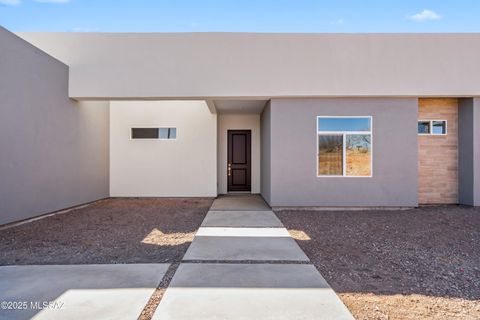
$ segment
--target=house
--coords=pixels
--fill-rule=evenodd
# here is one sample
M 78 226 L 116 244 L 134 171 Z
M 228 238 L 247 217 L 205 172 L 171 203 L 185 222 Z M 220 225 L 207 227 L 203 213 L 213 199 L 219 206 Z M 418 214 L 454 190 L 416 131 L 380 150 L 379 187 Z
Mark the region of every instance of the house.
M 8 223 L 108 197 L 214 197 L 231 192 L 259 193 L 273 207 L 414 207 L 420 204 L 451 204 L 480 206 L 480 34 L 263 34 L 241 33 L 15 33 L 0 28 L 0 222 Z

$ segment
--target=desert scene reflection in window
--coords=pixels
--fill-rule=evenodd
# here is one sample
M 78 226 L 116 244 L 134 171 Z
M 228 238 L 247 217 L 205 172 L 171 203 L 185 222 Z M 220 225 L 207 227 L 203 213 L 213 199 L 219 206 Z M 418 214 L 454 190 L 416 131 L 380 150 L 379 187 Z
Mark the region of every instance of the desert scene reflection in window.
M 371 134 L 356 134 L 354 135 L 346 135 L 346 176 L 371 176 Z
M 319 135 L 318 139 L 319 143 L 318 164 L 318 171 L 320 175 L 343 175 L 343 135 Z

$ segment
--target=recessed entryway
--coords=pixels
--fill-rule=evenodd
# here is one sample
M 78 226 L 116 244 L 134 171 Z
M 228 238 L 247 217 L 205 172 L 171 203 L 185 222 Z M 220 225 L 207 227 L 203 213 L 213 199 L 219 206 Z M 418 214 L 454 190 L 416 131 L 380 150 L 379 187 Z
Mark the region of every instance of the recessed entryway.
M 219 113 L 217 116 L 217 172 L 218 194 L 237 193 L 241 193 L 256 194 L 260 193 L 260 114 L 225 114 Z M 229 131 L 244 131 L 246 130 L 250 132 L 250 166 L 250 173 L 245 173 L 249 176 L 250 182 L 250 188 L 247 187 L 239 188 L 238 184 L 243 181 L 233 181 L 236 186 L 233 188 L 229 187 L 228 164 L 232 164 L 229 160 Z M 237 147 L 241 148 L 243 137 L 236 135 L 236 140 L 233 144 L 233 148 Z M 233 180 L 244 177 L 238 175 L 242 171 L 231 171 L 231 174 L 237 174 L 237 176 L 231 176 Z M 242 158 L 241 153 L 235 157 Z M 244 159 L 232 159 L 236 161 Z

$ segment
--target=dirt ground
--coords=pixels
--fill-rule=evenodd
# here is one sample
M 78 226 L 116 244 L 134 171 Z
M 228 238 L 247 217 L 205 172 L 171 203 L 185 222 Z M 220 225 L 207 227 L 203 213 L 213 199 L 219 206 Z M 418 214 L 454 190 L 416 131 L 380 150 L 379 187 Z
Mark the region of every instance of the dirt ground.
M 155 263 L 171 263 L 180 261 L 188 247 L 212 203 L 210 199 L 195 199 L 125 198 L 103 200 L 85 207 L 0 231 L 0 265 L 49 264 Z
M 285 211 L 276 213 L 312 261 L 357 319 L 480 319 L 480 209 L 455 206 L 440 206 L 394 211 Z
M 0 231 L 0 265 L 47 264 L 92 264 L 115 263 L 171 263 L 170 267 L 140 315 L 139 320 L 150 320 L 188 247 L 212 203 L 211 199 L 151 198 L 119 198 L 99 201 L 85 207 Z

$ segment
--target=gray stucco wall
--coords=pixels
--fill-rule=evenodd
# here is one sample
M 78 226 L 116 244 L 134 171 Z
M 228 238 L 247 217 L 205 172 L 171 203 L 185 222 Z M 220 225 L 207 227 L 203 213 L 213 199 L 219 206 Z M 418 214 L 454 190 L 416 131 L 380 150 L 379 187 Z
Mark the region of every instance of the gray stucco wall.
M 480 206 L 480 98 L 464 98 L 459 100 L 459 204 Z
M 261 171 L 261 194 L 267 203 L 271 204 L 271 102 L 269 101 L 266 105 L 261 115 L 261 125 L 260 123 L 261 131 Z
M 68 67 L 4 29 L 0 27 L 0 195 L 0 224 L 16 221 L 107 197 L 109 193 L 108 176 L 108 136 L 108 102 L 76 102 L 68 98 Z
M 470 98 L 465 98 L 463 99 L 459 99 L 458 118 L 458 137 L 459 145 L 458 147 L 459 155 L 458 159 L 459 163 L 458 167 L 459 187 L 459 203 L 466 205 L 474 205 L 474 115 L 474 101 Z
M 474 138 L 474 173 L 473 171 L 474 179 L 474 206 L 480 206 L 480 97 L 473 98 L 474 106 L 474 132 L 473 130 Z
M 272 99 L 271 104 L 271 206 L 418 206 L 417 124 L 418 100 L 411 98 L 339 98 L 337 99 Z M 358 178 L 338 177 L 317 177 L 316 170 L 317 163 L 316 158 L 316 116 L 373 116 L 373 177 Z
M 272 34 L 250 33 L 69 33 L 20 33 L 22 37 L 70 66 L 70 97 L 81 98 L 122 99 L 245 97 L 285 97 L 400 96 L 416 97 L 423 96 L 480 96 L 480 34 Z

